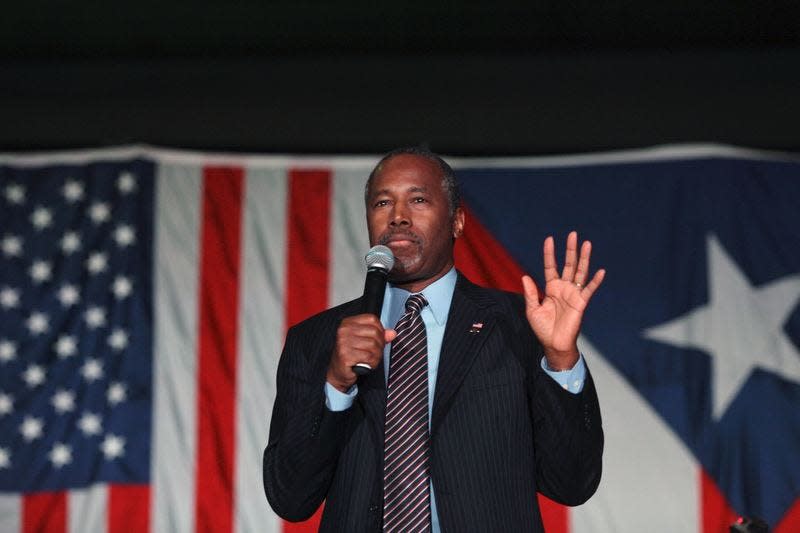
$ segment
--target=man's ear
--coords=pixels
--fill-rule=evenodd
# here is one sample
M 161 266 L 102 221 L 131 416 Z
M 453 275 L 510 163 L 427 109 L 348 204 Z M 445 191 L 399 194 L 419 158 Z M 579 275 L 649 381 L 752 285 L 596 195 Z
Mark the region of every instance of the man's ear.
M 457 207 L 455 212 L 453 216 L 453 238 L 455 239 L 459 238 L 462 234 L 464 229 L 465 219 L 464 211 L 461 207 Z

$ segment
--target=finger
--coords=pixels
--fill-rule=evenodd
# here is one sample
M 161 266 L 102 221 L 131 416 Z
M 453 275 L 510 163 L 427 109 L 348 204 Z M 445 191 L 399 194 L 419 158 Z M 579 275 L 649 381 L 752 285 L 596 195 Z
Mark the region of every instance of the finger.
M 397 336 L 397 332 L 393 329 L 386 329 L 384 332 L 384 339 L 386 343 L 389 343 L 393 341 Z
M 584 288 L 580 293 L 586 302 L 588 302 L 597 289 L 601 284 L 604 278 L 606 273 L 605 269 L 599 269 L 595 274 L 592 279 Z
M 521 277 L 522 281 L 526 306 L 534 310 L 538 308 L 540 304 L 540 297 L 538 287 L 531 277 L 527 275 Z
M 568 281 L 573 281 L 574 277 L 575 269 L 577 262 L 577 232 L 573 231 L 569 233 L 567 238 L 564 267 L 563 268 L 561 278 Z
M 588 275 L 591 252 L 591 241 L 584 241 L 581 247 L 580 255 L 574 280 L 578 285 L 584 286 Z
M 555 257 L 554 246 L 554 241 L 552 236 L 548 236 L 544 242 L 543 249 L 544 271 L 545 281 L 547 282 L 558 278 L 557 266 Z

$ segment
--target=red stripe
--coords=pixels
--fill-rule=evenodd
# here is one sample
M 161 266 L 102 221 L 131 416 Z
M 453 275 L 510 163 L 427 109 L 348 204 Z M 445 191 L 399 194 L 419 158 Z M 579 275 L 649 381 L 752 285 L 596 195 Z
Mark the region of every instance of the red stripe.
M 330 252 L 331 172 L 327 170 L 289 170 L 289 186 L 287 283 L 285 308 L 286 316 L 285 324 L 292 325 L 327 308 L 329 304 L 328 299 Z M 318 531 L 322 506 L 312 518 L 302 523 L 284 523 L 283 531 L 287 533 L 309 533 Z
M 701 533 L 717 533 L 723 531 L 728 531 L 729 526 L 734 522 L 737 517 L 736 513 L 730 506 L 712 478 L 702 469 L 700 469 L 701 515 Z
M 115 533 L 138 532 L 147 533 L 150 529 L 150 485 L 110 485 L 108 493 L 108 533 Z
M 204 169 L 201 255 L 200 260 L 198 386 L 198 451 L 197 455 L 195 513 L 196 529 L 223 533 L 233 531 L 233 472 L 235 441 L 235 404 L 236 392 L 241 224 L 243 181 L 243 170 L 239 168 L 208 167 Z
M 774 529 L 774 533 L 797 533 L 800 529 L 800 499 L 797 499 Z
M 43 492 L 27 494 L 23 499 L 23 510 L 22 533 L 65 533 L 67 529 L 67 498 L 65 492 Z
M 521 280 L 524 271 L 505 249 L 477 219 L 469 210 L 465 209 L 466 220 L 464 234 L 457 242 L 455 249 L 455 257 L 456 265 L 462 273 L 472 281 L 480 285 L 519 293 L 522 289 Z M 549 533 L 567 533 L 569 529 L 569 509 L 539 494 L 538 499 L 545 530 Z

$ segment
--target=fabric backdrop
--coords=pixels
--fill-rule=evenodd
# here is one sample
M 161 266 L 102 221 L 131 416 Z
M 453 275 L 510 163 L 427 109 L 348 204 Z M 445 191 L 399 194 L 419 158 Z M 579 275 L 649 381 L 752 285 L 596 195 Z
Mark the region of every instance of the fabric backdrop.
M 210 531 L 217 532 L 312 531 L 315 523 L 285 524 L 270 511 L 261 486 L 261 458 L 268 432 L 277 362 L 287 327 L 314 313 L 362 293 L 366 242 L 363 184 L 377 157 L 290 157 L 188 153 L 145 147 L 130 148 L 0 158 L 0 532 Z M 585 318 L 581 347 L 597 383 L 607 440 L 601 489 L 586 505 L 569 510 L 543 500 L 548 532 L 722 532 L 738 513 L 763 517 L 781 533 L 800 529 L 800 158 L 715 146 L 684 146 L 620 153 L 551 158 L 451 159 L 461 180 L 468 216 L 465 237 L 457 244 L 457 266 L 478 283 L 519 291 L 523 271 L 541 280 L 541 242 L 554 234 L 560 256 L 571 228 L 594 243 L 593 267 L 609 271 Z

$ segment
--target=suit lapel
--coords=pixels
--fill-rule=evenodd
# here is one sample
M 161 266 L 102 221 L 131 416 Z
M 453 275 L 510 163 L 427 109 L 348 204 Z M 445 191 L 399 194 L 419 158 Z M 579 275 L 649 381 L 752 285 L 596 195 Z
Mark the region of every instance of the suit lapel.
M 468 372 L 481 347 L 496 325 L 496 315 L 492 309 L 494 302 L 459 273 L 459 277 L 455 288 L 442 343 L 432 415 L 431 428 L 432 435 L 449 408 L 455 395 Z M 482 324 L 477 329 L 472 326 Z

